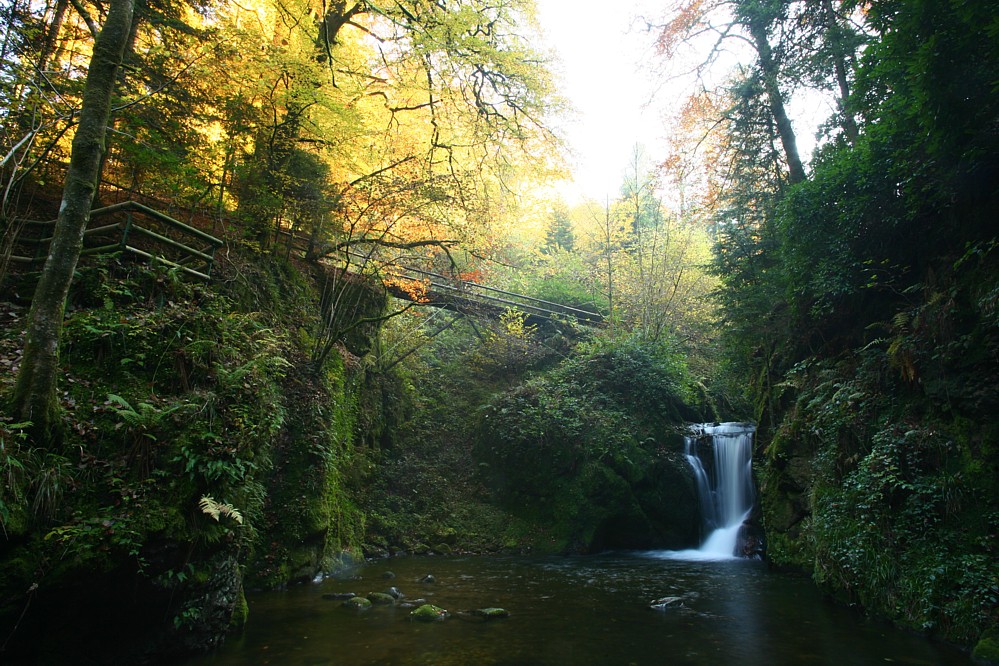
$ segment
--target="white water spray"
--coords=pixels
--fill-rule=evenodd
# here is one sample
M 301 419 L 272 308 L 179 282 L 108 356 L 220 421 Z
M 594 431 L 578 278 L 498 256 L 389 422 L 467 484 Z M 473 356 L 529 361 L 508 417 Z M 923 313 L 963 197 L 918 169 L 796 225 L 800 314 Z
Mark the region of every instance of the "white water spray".
M 692 426 L 690 434 L 685 437 L 685 453 L 695 475 L 703 522 L 709 534 L 698 550 L 667 551 L 662 555 L 673 559 L 695 559 L 710 560 L 734 558 L 740 529 L 752 510 L 754 499 L 752 479 L 752 442 L 755 426 L 744 423 L 724 423 L 720 424 L 700 424 Z M 713 452 L 712 465 L 706 470 L 698 451 L 698 442 L 708 438 Z

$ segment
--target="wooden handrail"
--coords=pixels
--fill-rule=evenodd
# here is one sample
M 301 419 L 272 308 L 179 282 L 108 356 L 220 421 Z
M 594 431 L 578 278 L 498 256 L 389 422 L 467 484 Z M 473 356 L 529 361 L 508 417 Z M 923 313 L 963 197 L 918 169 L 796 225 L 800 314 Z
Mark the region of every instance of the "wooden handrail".
M 438 279 L 444 282 L 429 280 L 431 287 L 457 293 L 495 303 L 523 308 L 538 314 L 567 316 L 582 321 L 602 322 L 605 318 L 600 313 L 588 311 L 566 305 L 473 282 L 455 279 L 457 286 L 448 283 L 453 281 L 445 275 L 408 266 L 399 266 L 403 271 Z M 489 291 L 509 296 L 516 300 L 512 300 L 481 293 L 477 290 Z M 367 255 L 349 249 L 346 254 L 363 259 L 368 259 Z M 404 274 L 398 277 L 412 281 L 419 281 L 419 278 Z
M 127 201 L 92 210 L 90 216 L 90 221 L 119 213 L 127 213 L 127 219 L 85 229 L 85 237 L 95 236 L 103 232 L 120 231 L 121 235 L 116 243 L 86 248 L 81 251 L 81 256 L 117 251 L 126 251 L 150 260 L 156 260 L 200 279 L 209 280 L 209 272 L 214 262 L 214 252 L 225 243 L 221 240 L 136 201 Z M 185 235 L 208 245 L 202 249 L 197 249 L 137 224 L 133 217 L 133 213 L 150 218 Z M 170 248 L 185 256 L 176 261 L 132 246 L 129 242 L 129 237 L 133 232 L 147 238 L 164 247 Z M 43 260 L 36 249 L 36 258 L 16 256 L 11 260 L 21 263 L 33 264 Z M 24 242 L 33 243 L 39 250 L 52 240 L 51 232 L 47 237 L 39 239 L 24 239 Z M 41 227 L 45 234 L 49 225 L 54 225 L 56 221 L 24 221 L 32 226 Z M 190 264 L 192 259 L 205 267 L 198 271 L 182 264 Z
M 183 232 L 194 236 L 211 244 L 217 248 L 223 245 L 223 241 L 200 230 L 177 220 L 161 212 L 134 201 L 126 201 L 91 211 L 91 218 L 107 215 L 122 211 L 132 211 L 139 212 L 158 220 Z

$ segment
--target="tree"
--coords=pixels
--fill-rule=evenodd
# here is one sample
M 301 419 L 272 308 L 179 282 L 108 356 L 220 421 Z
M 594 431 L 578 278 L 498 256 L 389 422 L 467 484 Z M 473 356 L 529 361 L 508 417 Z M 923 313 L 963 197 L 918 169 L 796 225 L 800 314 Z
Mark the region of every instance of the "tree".
M 780 64 L 775 58 L 774 52 L 770 44 L 770 36 L 776 22 L 783 18 L 779 12 L 780 4 L 763 0 L 741 0 L 735 3 L 735 14 L 737 22 L 747 29 L 757 55 L 758 77 L 766 94 L 769 107 L 783 150 L 791 184 L 802 182 L 806 177 L 797 146 L 797 140 L 785 107 L 784 94 L 780 87 Z
M 675 4 L 659 30 L 658 48 L 662 56 L 680 61 L 688 57 L 685 48 L 707 48 L 707 55 L 699 58 L 693 69 L 703 88 L 710 91 L 719 90 L 718 77 L 711 77 L 721 62 L 730 63 L 732 53 L 745 67 L 740 78 L 755 79 L 766 100 L 772 128 L 780 142 L 788 183 L 793 184 L 804 181 L 806 174 L 798 148 L 797 137 L 787 110 L 789 101 L 804 87 L 832 95 L 839 111 L 835 120 L 848 142 L 856 140 L 857 130 L 852 99 L 853 68 L 859 51 L 865 40 L 864 30 L 856 25 L 853 14 L 855 3 L 830 0 L 811 2 L 800 0 L 712 0 L 708 2 L 686 1 Z
M 73 139 L 71 158 L 65 181 L 60 211 L 46 261 L 28 315 L 24 351 L 13 395 L 13 410 L 21 419 L 31 421 L 33 436 L 39 444 L 59 437 L 59 406 L 56 392 L 59 367 L 59 347 L 62 330 L 65 303 L 82 246 L 83 236 L 89 217 L 105 146 L 105 139 L 117 73 L 132 24 L 134 0 L 112 0 L 103 26 L 95 41 L 83 95 L 79 124 Z
M 551 211 L 543 251 L 550 254 L 558 250 L 573 251 L 575 242 L 574 233 L 568 211 L 564 203 L 560 203 Z
M 661 205 L 655 194 L 657 184 L 654 173 L 650 171 L 645 148 L 637 143 L 633 148 L 625 179 L 621 187 L 621 202 L 625 209 L 625 213 L 630 219 L 630 232 L 637 240 L 644 230 L 653 229 L 662 224 Z

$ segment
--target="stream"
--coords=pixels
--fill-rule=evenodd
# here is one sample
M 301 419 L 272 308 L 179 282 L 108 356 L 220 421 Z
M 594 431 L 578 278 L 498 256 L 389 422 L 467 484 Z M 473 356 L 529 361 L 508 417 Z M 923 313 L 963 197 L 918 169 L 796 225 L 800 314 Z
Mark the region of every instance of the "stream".
M 668 552 L 629 552 L 577 557 L 547 558 L 501 556 L 407 557 L 370 562 L 342 576 L 271 592 L 248 594 L 250 616 L 246 627 L 215 652 L 187 662 L 187 666 L 269 664 L 292 665 L 465 665 L 634 665 L 654 664 L 727 665 L 890 664 L 933 665 L 970 664 L 970 658 L 962 652 L 863 618 L 854 611 L 825 600 L 806 576 L 772 572 L 764 562 L 740 559 L 695 561 L 673 559 Z M 410 609 L 399 605 L 353 610 L 328 597 L 334 593 L 387 591 L 392 585 L 405 595 L 403 601 L 421 598 L 453 613 L 446 621 L 426 624 L 409 620 Z M 457 611 L 502 606 L 510 617 L 487 620 L 460 616 Z M 683 597 L 665 610 L 650 608 L 651 601 L 665 597 Z M 436 582 L 420 582 L 429 573 Z

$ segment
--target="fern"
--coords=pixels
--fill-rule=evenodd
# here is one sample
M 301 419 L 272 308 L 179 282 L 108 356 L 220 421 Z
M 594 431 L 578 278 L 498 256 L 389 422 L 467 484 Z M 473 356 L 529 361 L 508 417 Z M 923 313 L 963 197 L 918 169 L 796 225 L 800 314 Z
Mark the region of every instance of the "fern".
M 203 496 L 198 504 L 202 512 L 212 517 L 218 522 L 222 516 L 231 518 L 241 525 L 243 524 L 243 517 L 239 510 L 230 504 L 223 502 L 216 501 L 211 496 Z
M 139 430 L 148 437 L 156 439 L 147 432 L 154 429 L 170 415 L 185 406 L 178 404 L 163 410 L 153 404 L 146 402 L 139 402 L 135 408 L 126 400 L 117 394 L 108 394 L 108 404 L 112 404 L 111 408 L 129 427 Z

